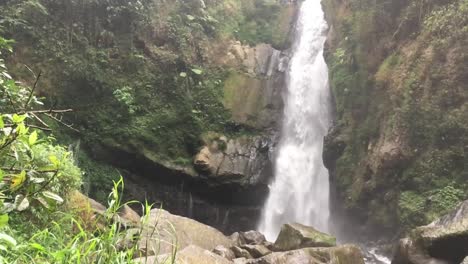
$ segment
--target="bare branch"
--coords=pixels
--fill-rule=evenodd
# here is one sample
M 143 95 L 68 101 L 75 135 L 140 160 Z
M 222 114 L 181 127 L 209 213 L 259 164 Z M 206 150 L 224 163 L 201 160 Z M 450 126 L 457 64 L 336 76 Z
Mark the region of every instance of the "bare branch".
M 24 109 L 26 109 L 30 102 L 33 96 L 34 92 L 36 88 L 40 78 L 42 74 L 41 70 L 38 75 L 37 74 L 35 82 L 31 90 L 28 98 L 24 106 Z
M 60 119 L 59 119 L 53 115 L 48 113 L 44 113 L 45 115 L 59 123 L 72 130 L 76 132 L 80 132 L 80 131 L 76 129 L 71 125 L 64 122 Z

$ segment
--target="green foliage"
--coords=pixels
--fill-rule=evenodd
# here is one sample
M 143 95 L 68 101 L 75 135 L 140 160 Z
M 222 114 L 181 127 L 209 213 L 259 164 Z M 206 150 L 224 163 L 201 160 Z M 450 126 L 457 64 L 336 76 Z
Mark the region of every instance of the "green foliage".
M 104 264 L 113 263 L 134 263 L 133 259 L 141 254 L 138 249 L 137 238 L 128 236 L 123 225 L 116 221 L 116 216 L 121 208 L 126 205 L 121 203 L 123 188 L 123 181 L 116 182 L 108 199 L 109 208 L 99 217 L 95 218 L 93 223 L 86 222 L 77 216 L 69 213 L 57 212 L 56 220 L 47 224 L 43 227 L 28 227 L 27 230 L 25 226 L 6 228 L 6 234 L 0 232 L 0 263 L 20 264 L 29 262 L 36 263 L 90 263 L 100 263 Z M 145 205 L 144 212 L 149 213 L 150 206 Z M 141 226 L 145 226 L 147 218 L 142 218 Z M 27 236 L 17 236 L 20 232 L 25 232 Z M 19 239 L 13 239 L 15 235 Z M 2 246 L 7 250 L 2 250 Z
M 406 191 L 401 193 L 398 205 L 398 212 L 400 224 L 401 224 L 406 228 L 410 228 L 426 224 L 445 214 L 450 212 L 454 208 L 466 197 L 462 189 L 458 189 L 451 185 L 448 185 L 440 189 L 436 189 L 423 193 L 419 193 L 412 191 Z
M 138 109 L 138 108 L 135 104 L 135 99 L 133 95 L 133 90 L 130 86 L 125 86 L 122 88 L 114 90 L 113 94 L 116 99 L 121 103 L 127 107 L 130 114 L 134 114 Z

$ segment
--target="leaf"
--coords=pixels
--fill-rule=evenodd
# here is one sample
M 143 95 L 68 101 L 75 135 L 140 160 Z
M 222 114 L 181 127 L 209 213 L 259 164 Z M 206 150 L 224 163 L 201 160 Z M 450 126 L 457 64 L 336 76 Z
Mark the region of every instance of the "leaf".
M 195 20 L 195 17 L 191 15 L 188 15 L 186 16 L 189 21 L 191 21 Z
M 14 114 L 12 117 L 12 122 L 17 124 L 23 122 L 25 120 L 26 116 L 27 115 L 20 115 Z
M 15 198 L 15 202 L 14 202 L 16 210 L 19 211 L 23 211 L 29 208 L 29 200 L 23 195 L 17 195 Z
M 54 200 L 58 203 L 60 204 L 64 202 L 63 198 L 56 194 L 48 191 L 45 191 L 41 193 L 47 198 Z
M 185 78 L 187 77 L 187 73 L 185 72 L 181 72 L 180 75 L 180 77 Z
M 54 165 L 57 167 L 59 164 L 58 158 L 54 155 L 51 155 L 50 157 L 49 155 L 49 159 L 52 163 Z
M 4 123 L 3 118 L 4 117 L 0 116 L 0 129 L 4 128 Z
M 192 72 L 198 75 L 200 75 L 204 72 L 203 71 L 199 69 L 194 68 L 190 70 L 192 71 Z
M 43 251 L 44 253 L 45 249 L 42 245 L 41 245 L 37 243 L 31 243 L 30 245 L 31 247 L 40 251 Z
M 29 136 L 29 144 L 30 146 L 34 145 L 37 141 L 38 137 L 37 131 L 33 131 Z
M 0 228 L 1 228 L 7 225 L 9 220 L 9 216 L 6 214 L 2 214 L 4 215 L 0 215 Z
M 3 180 L 4 176 L 4 172 L 0 169 L 0 182 Z
M 0 240 L 2 240 L 6 242 L 10 245 L 12 246 L 16 246 L 17 244 L 16 240 L 12 237 L 3 233 L 0 233 Z
M 13 190 L 15 190 L 19 188 L 26 180 L 26 171 L 22 170 L 21 173 L 14 175 L 11 181 L 11 186 L 9 187 Z

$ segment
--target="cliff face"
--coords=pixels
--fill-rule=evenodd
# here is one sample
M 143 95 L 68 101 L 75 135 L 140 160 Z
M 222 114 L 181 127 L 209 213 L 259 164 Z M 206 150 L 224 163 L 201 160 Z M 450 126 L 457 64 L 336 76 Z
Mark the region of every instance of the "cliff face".
M 330 83 L 336 106 L 336 119 L 334 127 L 327 138 L 324 159 L 331 172 L 331 177 L 335 190 L 335 214 L 346 214 L 368 230 L 373 226 L 381 233 L 385 231 L 403 230 L 416 225 L 426 224 L 454 206 L 468 195 L 467 147 L 468 141 L 468 105 L 467 101 L 468 61 L 468 2 L 464 0 L 436 1 L 382 0 L 373 1 L 325 0 L 323 4 L 331 27 L 330 31 L 326 58 L 330 69 Z
M 8 62 L 15 76 L 25 82 L 33 82 L 30 70 L 43 73 L 37 90 L 47 97 L 51 106 L 74 108 L 75 112 L 64 119 L 67 124 L 72 124 L 79 132 L 59 128 L 62 140 L 72 143 L 80 139 L 82 151 L 79 160 L 83 165 L 90 192 L 105 199 L 103 190 L 115 173 L 111 168 L 93 161 L 97 160 L 127 171 L 128 189 L 133 197 L 144 199 L 148 197 L 174 206 L 169 208 L 186 215 L 190 210 L 192 200 L 204 200 L 191 196 L 193 192 L 213 202 L 221 194 L 223 202 L 238 204 L 260 204 L 266 190 L 266 184 L 271 173 L 270 154 L 275 143 L 277 123 L 282 111 L 281 90 L 287 65 L 290 35 L 298 4 L 277 0 L 192 0 L 94 1 L 8 0 L 0 3 L 0 28 L 3 35 L 16 40 L 15 52 Z M 158 190 L 164 193 L 181 193 L 182 209 L 170 202 L 170 195 L 156 194 Z M 217 217 L 210 216 L 205 218 L 220 219 L 218 208 Z

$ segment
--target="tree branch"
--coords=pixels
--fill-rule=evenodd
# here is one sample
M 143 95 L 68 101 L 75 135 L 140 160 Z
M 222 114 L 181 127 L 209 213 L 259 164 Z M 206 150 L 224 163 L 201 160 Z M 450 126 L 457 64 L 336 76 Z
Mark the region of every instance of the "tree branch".
M 42 71 L 40 71 L 38 75 L 37 74 L 35 82 L 31 90 L 27 100 L 24 106 L 24 109 L 27 109 L 27 107 L 29 104 L 33 96 L 35 90 L 37 86 L 39 80 L 42 74 Z

